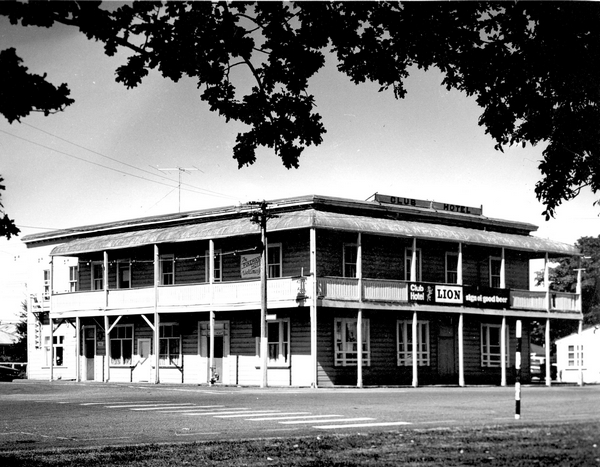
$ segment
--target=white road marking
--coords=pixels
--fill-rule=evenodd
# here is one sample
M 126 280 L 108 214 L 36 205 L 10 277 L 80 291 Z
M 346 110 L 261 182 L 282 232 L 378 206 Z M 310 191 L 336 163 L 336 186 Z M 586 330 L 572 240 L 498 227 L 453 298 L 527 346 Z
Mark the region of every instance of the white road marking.
M 334 429 L 347 428 L 370 427 L 391 426 L 408 425 L 412 424 L 408 422 L 377 422 L 375 423 L 371 423 L 349 424 L 331 425 L 313 426 L 313 428 L 322 429 Z
M 353 418 L 341 419 L 329 420 L 329 421 L 334 422 L 348 422 L 361 421 L 376 420 L 373 418 L 365 417 L 361 417 L 359 418 Z M 315 423 L 315 420 L 298 420 L 296 421 L 287 421 L 279 422 L 282 424 L 300 424 Z M 323 421 L 323 422 L 327 422 L 327 421 Z
M 107 408 L 132 408 L 155 407 L 161 407 L 176 406 L 180 406 L 185 405 L 192 406 L 195 404 L 189 403 L 190 404 L 170 403 L 161 403 L 147 404 L 143 404 L 135 403 L 137 404 L 121 405 L 108 405 L 104 407 Z
M 276 413 L 274 417 L 260 418 L 249 418 L 245 420 L 256 420 L 260 421 L 269 420 L 275 420 L 299 418 L 303 418 L 310 415 L 310 412 L 285 412 L 281 413 Z M 258 415 L 248 415 L 252 417 L 256 417 Z M 287 418 L 286 415 L 290 415 Z M 283 417 L 278 416 L 282 415 Z M 222 417 L 225 418 L 227 417 Z
M 184 409 L 188 410 L 193 407 L 193 409 L 197 407 L 192 404 L 182 404 L 171 406 L 167 405 L 163 405 L 155 407 L 132 408 L 129 410 L 136 411 L 152 411 L 179 410 Z
M 131 401 L 105 401 L 101 402 L 94 402 L 80 403 L 81 406 L 104 405 L 107 404 L 131 404 Z M 139 404 L 146 403 L 159 403 L 160 401 L 153 400 L 150 400 L 146 401 L 137 401 L 135 402 Z
M 182 415 L 195 416 L 212 416 L 230 414 L 241 414 L 240 410 L 248 411 L 251 409 L 245 408 L 241 408 L 237 409 L 224 409 L 227 411 L 199 411 L 181 412 Z M 246 415 L 252 412 L 246 412 L 245 416 Z
M 251 411 L 243 413 L 238 413 L 223 415 L 222 413 L 214 417 L 216 418 L 229 418 L 257 416 L 268 415 L 280 412 L 277 410 L 258 410 L 256 411 Z
M 278 420 L 301 419 L 313 419 L 318 418 L 341 417 L 341 415 L 304 415 L 302 416 L 285 416 L 281 417 L 279 416 L 260 418 L 253 418 L 248 420 L 259 421 L 267 421 Z

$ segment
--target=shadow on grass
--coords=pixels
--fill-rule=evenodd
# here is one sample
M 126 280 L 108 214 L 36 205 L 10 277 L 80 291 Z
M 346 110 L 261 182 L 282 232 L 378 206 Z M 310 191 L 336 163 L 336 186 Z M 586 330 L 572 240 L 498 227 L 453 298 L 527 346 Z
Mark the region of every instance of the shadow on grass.
M 343 435 L 316 435 L 311 437 L 256 440 L 162 444 L 74 449 L 29 450 L 24 446 L 0 447 L 0 465 L 5 466 L 157 466 L 272 466 L 276 465 L 295 466 L 465 466 L 542 466 L 553 465 L 576 466 L 600 466 L 600 423 L 575 423 L 555 425 L 519 425 L 473 429 L 429 429 Z

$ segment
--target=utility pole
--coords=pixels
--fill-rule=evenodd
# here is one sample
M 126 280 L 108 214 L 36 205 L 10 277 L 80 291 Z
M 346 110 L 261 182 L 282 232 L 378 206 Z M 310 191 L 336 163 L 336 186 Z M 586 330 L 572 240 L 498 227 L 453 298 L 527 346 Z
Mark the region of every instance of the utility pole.
M 181 173 L 188 173 L 192 171 L 202 171 L 196 167 L 190 168 L 177 167 L 173 168 L 158 168 L 157 166 L 157 170 L 164 172 L 171 171 L 178 171 L 178 212 L 181 212 Z
M 267 229 L 267 223 L 268 219 L 278 217 L 268 213 L 268 206 L 267 202 L 263 200 L 262 202 L 249 202 L 248 204 L 252 206 L 259 206 L 259 210 L 252 213 L 251 222 L 260 226 L 261 232 L 261 265 L 260 269 L 261 287 L 261 302 L 260 325 L 260 345 L 261 367 L 261 387 L 268 387 L 267 375 L 268 357 L 267 324 L 266 326 L 267 306 L 268 250 Z

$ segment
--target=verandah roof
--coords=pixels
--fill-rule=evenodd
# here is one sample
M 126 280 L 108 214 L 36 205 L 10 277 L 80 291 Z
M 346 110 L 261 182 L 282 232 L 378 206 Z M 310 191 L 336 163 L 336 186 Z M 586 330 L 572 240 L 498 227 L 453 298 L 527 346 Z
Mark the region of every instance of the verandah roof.
M 567 256 L 580 254 L 574 246 L 542 238 L 438 224 L 361 216 L 321 211 L 310 209 L 282 213 L 268 221 L 268 230 L 272 232 L 315 227 L 319 229 L 324 229 L 403 237 L 506 248 L 510 249 Z M 78 238 L 53 248 L 51 256 L 66 256 L 99 251 L 121 249 L 155 244 L 174 243 L 222 238 L 260 233 L 259 227 L 251 222 L 249 217 L 235 219 L 217 220 L 186 225 L 108 234 L 99 236 Z

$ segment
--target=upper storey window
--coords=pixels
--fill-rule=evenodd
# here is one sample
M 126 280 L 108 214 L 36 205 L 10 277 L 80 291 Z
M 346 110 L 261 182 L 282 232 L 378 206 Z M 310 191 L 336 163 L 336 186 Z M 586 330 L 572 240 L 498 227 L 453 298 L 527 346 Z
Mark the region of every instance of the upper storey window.
M 490 287 L 497 288 L 501 288 L 501 258 L 495 257 L 489 257 L 489 279 Z
M 343 249 L 343 277 L 353 278 L 357 277 L 357 256 L 358 248 L 356 244 L 344 244 Z
M 445 260 L 445 277 L 446 283 L 453 284 L 458 284 L 458 253 L 447 252 Z
M 92 290 L 103 290 L 103 273 L 104 267 L 102 262 L 92 262 L 92 268 L 91 272 L 92 280 Z
M 169 254 L 165 255 L 160 255 L 160 285 L 171 285 L 175 283 L 174 278 L 174 266 L 175 260 L 173 254 Z
M 280 243 L 276 244 L 268 245 L 268 253 L 267 257 L 268 269 L 268 278 L 282 277 L 282 248 Z

